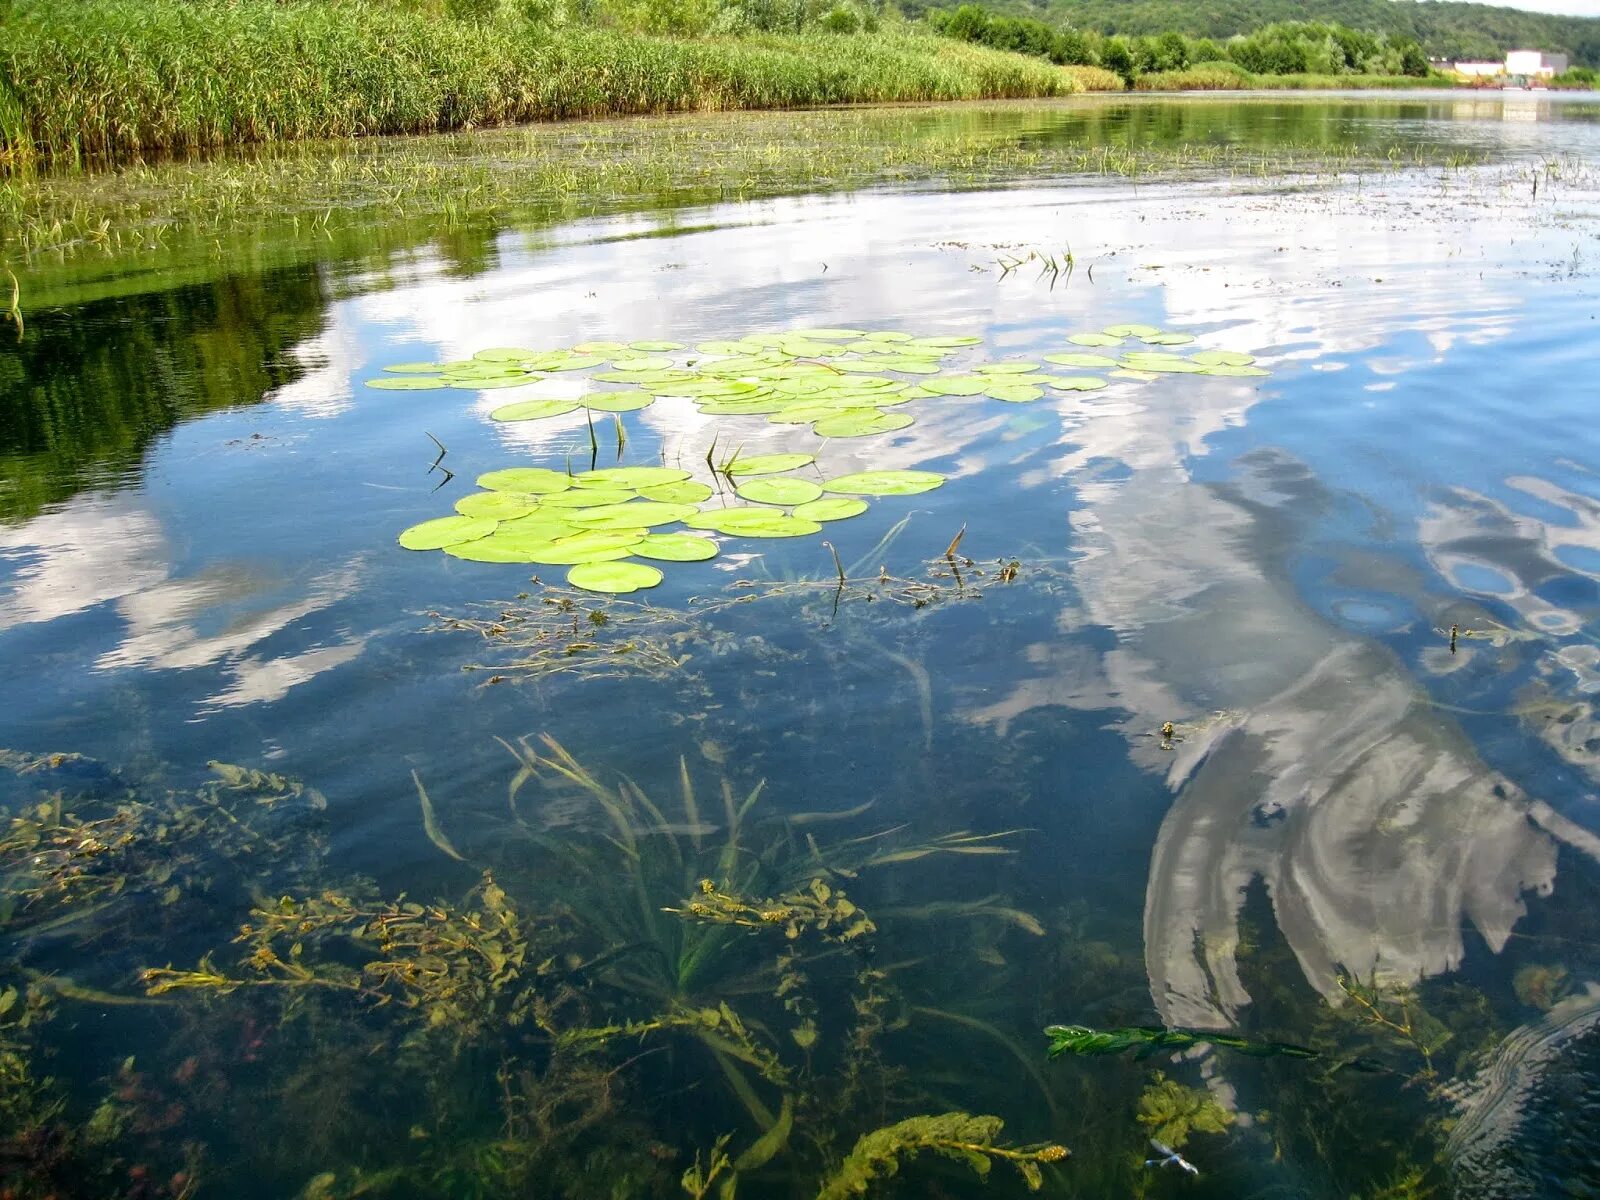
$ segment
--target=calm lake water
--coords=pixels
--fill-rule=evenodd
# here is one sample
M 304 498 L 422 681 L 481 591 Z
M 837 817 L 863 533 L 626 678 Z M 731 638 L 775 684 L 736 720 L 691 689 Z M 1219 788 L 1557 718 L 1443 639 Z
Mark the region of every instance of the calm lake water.
M 14 819 L 0 853 L 0 1179 L 14 1196 L 686 1196 L 723 1145 L 743 1196 L 865 1195 L 857 1137 L 918 1114 L 993 1114 L 1000 1145 L 1072 1151 L 1043 1165 L 1043 1194 L 1074 1197 L 1600 1196 L 1600 437 L 1597 433 L 1600 102 L 1563 96 L 1117 100 L 629 122 L 364 148 L 481 166 L 513 139 L 692 139 L 707 170 L 769 140 L 804 161 L 806 131 L 840 119 L 901 154 L 755 179 L 734 191 L 665 172 L 655 189 L 586 191 L 577 150 L 573 203 L 449 223 L 347 214 L 336 238 L 277 223 L 184 243 L 170 260 L 129 251 L 18 263 L 27 329 L 0 342 L 0 803 Z M 492 422 L 501 404 L 588 386 L 561 373 L 523 390 L 372 390 L 387 365 L 601 341 L 698 343 L 817 326 L 979 340 L 949 367 L 1079 351 L 1067 335 L 1141 323 L 1254 357 L 1266 376 L 1167 374 L 1013 404 L 966 394 L 917 399 L 906 428 L 850 439 L 667 398 L 619 416 Z M 614 600 L 565 590 L 566 568 L 478 562 L 397 547 L 400 530 L 448 512 L 487 470 L 670 465 L 726 492 L 712 465 L 733 451 L 816 455 L 796 479 L 902 467 L 943 473 L 947 483 L 786 540 L 724 537 L 714 560 L 665 563 L 661 586 Z M 984 1182 L 948 1143 L 878 1171 L 873 1196 L 1025 1195 L 1027 1180 L 1002 1157 Z M 1225 1031 L 1251 1044 L 1046 1059 L 1048 1024 Z M 1167 155 L 1169 171 L 1132 179 L 1062 169 L 1084 147 Z M 1200 1174 L 1145 1164 L 1151 1135 L 1176 1145 Z

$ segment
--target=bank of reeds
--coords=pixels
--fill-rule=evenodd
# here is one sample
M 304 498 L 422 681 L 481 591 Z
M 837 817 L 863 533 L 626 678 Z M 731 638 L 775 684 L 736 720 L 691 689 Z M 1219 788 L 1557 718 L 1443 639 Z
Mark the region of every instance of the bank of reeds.
M 1101 67 L 1089 65 L 1071 65 L 1061 68 L 1087 92 L 1120 92 L 1126 90 L 1126 84 L 1123 78 L 1115 72 Z
M 1443 76 L 1315 75 L 1311 74 L 1255 75 L 1232 63 L 1204 62 L 1183 69 L 1142 75 L 1135 80 L 1134 90 L 1157 92 L 1235 90 L 1384 90 L 1446 88 L 1452 86 L 1452 80 Z
M 23 0 L 12 8 L 0 39 L 0 164 L 14 168 L 42 160 L 113 162 L 270 140 L 423 132 L 572 117 L 884 102 L 1054 96 L 1084 90 L 1072 75 L 1047 62 L 943 39 L 903 33 L 798 35 L 682 40 L 576 27 L 552 29 L 520 20 L 469 22 L 356 0 L 335 5 L 264 0 Z

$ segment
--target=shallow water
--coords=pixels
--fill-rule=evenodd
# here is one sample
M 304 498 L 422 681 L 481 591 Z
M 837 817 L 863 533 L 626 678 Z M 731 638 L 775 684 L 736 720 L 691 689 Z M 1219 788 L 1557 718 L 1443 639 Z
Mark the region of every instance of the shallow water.
M 21 344 L 0 337 L 0 619 L 0 747 L 91 756 L 151 796 L 196 787 L 213 759 L 302 779 L 328 806 L 294 842 L 326 849 L 313 869 L 259 852 L 231 890 L 206 868 L 207 834 L 183 844 L 174 917 L 108 907 L 85 923 L 38 928 L 11 910 L 0 987 L 72 980 L 33 1039 L 84 1124 L 111 1087 L 122 1124 L 50 1171 L 108 1171 L 97 1195 L 204 1195 L 323 1195 L 666 1195 L 724 1132 L 736 1153 L 763 1129 L 703 1044 L 641 1033 L 607 1043 L 611 1139 L 549 1137 L 536 1179 L 498 1185 L 488 1154 L 466 1167 L 435 1146 L 519 1129 L 490 1095 L 497 1063 L 540 1071 L 550 1051 L 524 1024 L 416 1061 L 393 1007 L 352 1017 L 262 988 L 135 1008 L 139 967 L 239 961 L 230 940 L 257 900 L 370 879 L 382 895 L 463 902 L 486 866 L 528 913 L 601 911 L 631 883 L 602 845 L 605 816 L 548 770 L 506 802 L 516 762 L 501 742 L 548 734 L 606 782 L 625 775 L 664 807 L 643 861 L 723 838 L 719 776 L 741 797 L 765 778 L 753 817 L 785 830 L 769 852 L 794 878 L 811 878 L 805 832 L 899 848 L 965 830 L 1013 853 L 932 855 L 829 876 L 878 922 L 872 958 L 893 995 L 869 1056 L 870 1102 L 802 1101 L 793 1146 L 740 1178 L 746 1195 L 816 1195 L 816 1172 L 870 1128 L 920 1112 L 995 1113 L 1018 1142 L 1059 1141 L 1074 1152 L 1043 1179 L 1056 1195 L 1561 1196 L 1600 1192 L 1600 1161 L 1581 1117 L 1600 1053 L 1600 802 L 1600 443 L 1593 431 L 1600 104 L 1584 99 L 1423 97 L 1191 100 L 894 110 L 895 129 L 1009 144 L 1293 147 L 1440 148 L 1476 163 L 1267 176 L 1204 168 L 1144 182 L 1061 175 L 1047 156 L 962 180 L 773 182 L 732 203 L 667 189 L 651 198 L 594 196 L 591 216 L 479 223 L 432 241 L 377 218 L 322 250 L 229 244 L 164 276 L 136 255 L 28 267 L 24 296 L 93 280 L 102 298 L 29 310 Z M 565 572 L 406 552 L 393 539 L 510 464 L 587 467 L 592 449 L 582 414 L 511 426 L 487 419 L 505 392 L 378 392 L 363 385 L 391 363 L 596 340 L 703 340 L 822 325 L 983 338 L 960 362 L 1056 353 L 1069 333 L 1139 321 L 1257 356 L 1268 378 L 1174 376 L 1016 405 L 963 396 L 919 400 L 909 429 L 848 441 L 666 399 L 599 428 L 598 465 L 679 463 L 704 479 L 709 445 L 815 452 L 824 475 L 891 467 L 943 471 L 949 483 L 826 528 L 851 584 L 818 538 L 730 540 L 710 563 L 670 563 L 662 586 L 573 633 L 634 638 L 683 662 L 648 672 L 648 655 L 573 655 L 574 669 L 533 677 L 507 639 L 439 626 L 478 615 L 503 627 Z M 849 982 L 820 985 L 818 1050 L 797 1055 L 757 929 L 723 953 L 757 972 L 693 981 L 679 1001 L 729 1005 L 795 1065 L 794 1095 L 855 1056 Z M 1320 1060 L 1259 1060 L 1218 1048 L 1146 1059 L 1043 1057 L 1048 1023 L 1225 1030 L 1317 1048 Z M 1141 1166 L 1158 1070 L 1231 1115 L 1225 1130 L 1185 1135 L 1199 1178 Z M 569 981 L 590 1024 L 648 1019 L 669 1001 L 586 966 Z M 978 1187 L 959 1165 L 927 1155 L 902 1170 L 901 1195 L 956 1195 Z M 122 792 L 49 772 L 17 775 L 0 804 Z M 720 132 L 791 119 L 767 114 L 692 125 L 713 160 Z M 1070 274 L 1002 266 L 1031 252 L 1073 256 Z M 781 817 L 871 805 L 839 823 L 782 825 Z M 705 811 L 675 808 L 682 758 Z M 750 1067 L 748 1084 L 773 1111 L 782 1091 Z M 596 919 L 573 955 L 611 952 Z M 427 835 L 412 773 L 426 786 L 439 828 Z M 983 1194 L 1024 1190 L 1002 1162 Z M 27 882 L 26 855 L 6 863 L 8 890 Z M 960 581 L 941 555 L 962 528 Z

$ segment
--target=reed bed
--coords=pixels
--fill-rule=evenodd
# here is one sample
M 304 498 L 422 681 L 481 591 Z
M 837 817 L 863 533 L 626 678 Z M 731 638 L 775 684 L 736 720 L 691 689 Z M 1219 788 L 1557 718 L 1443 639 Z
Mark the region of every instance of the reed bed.
M 1014 54 L 908 33 L 830 34 L 680 40 L 589 28 L 548 28 L 515 18 L 473 23 L 359 1 L 334 5 L 256 0 L 25 0 L 12 11 L 0 49 L 0 164 L 17 168 L 41 161 L 117 163 L 252 142 L 438 131 L 574 117 L 884 102 L 1056 96 L 1083 90 L 1076 78 L 1056 66 Z
M 1306 75 L 1255 75 L 1232 63 L 1207 62 L 1172 71 L 1151 73 L 1136 78 L 1134 90 L 1153 92 L 1240 90 L 1382 90 L 1450 87 L 1452 81 L 1442 76 Z

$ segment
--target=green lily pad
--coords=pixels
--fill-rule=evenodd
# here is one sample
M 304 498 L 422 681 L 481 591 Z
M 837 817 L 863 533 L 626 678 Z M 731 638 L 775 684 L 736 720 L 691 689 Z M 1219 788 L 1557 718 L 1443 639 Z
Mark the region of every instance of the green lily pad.
M 716 556 L 718 548 L 716 543 L 708 539 L 685 533 L 648 534 L 633 549 L 633 556 L 664 561 L 678 561 L 683 562 L 708 560 Z
M 1042 389 L 1031 384 L 1011 385 L 998 383 L 987 390 L 986 395 L 994 399 L 1010 403 L 1028 403 L 1040 399 L 1044 394 Z
M 635 492 L 630 489 L 609 487 L 574 487 L 568 491 L 543 497 L 544 506 L 560 509 L 592 508 L 624 503 L 635 498 Z
M 1001 362 L 980 365 L 972 368 L 975 373 L 983 375 L 1020 375 L 1033 373 L 1039 369 L 1038 363 L 1023 363 Z
M 982 338 L 975 336 L 968 335 L 964 336 L 932 337 L 922 337 L 913 339 L 912 345 L 943 351 L 952 350 L 981 344 Z
M 899 343 L 910 342 L 914 340 L 913 335 L 898 331 L 876 331 L 863 334 L 864 340 L 877 343 Z
M 991 385 L 993 381 L 977 375 L 958 375 L 927 380 L 921 385 L 924 389 L 937 395 L 958 396 L 975 396 L 983 394 Z
M 904 374 L 935 375 L 942 369 L 939 363 L 924 358 L 908 357 L 888 357 L 878 360 L 877 365 L 878 369 Z
M 588 341 L 574 345 L 573 350 L 581 354 L 598 355 L 613 355 L 622 353 L 629 350 L 628 344 L 612 341 Z
M 699 504 L 713 496 L 713 490 L 709 485 L 696 481 L 690 480 L 671 483 L 644 486 L 638 489 L 638 495 L 644 499 L 675 504 Z
M 1262 368 L 1250 365 L 1238 365 L 1223 364 L 1203 368 L 1199 373 L 1211 376 L 1238 377 L 1250 377 L 1265 376 L 1270 373 Z
M 492 535 L 476 541 L 445 547 L 443 552 L 457 558 L 478 562 L 527 564 L 535 562 L 526 542 L 504 539 Z
M 575 535 L 580 532 L 580 528 L 566 520 L 560 510 L 541 509 L 504 521 L 489 540 L 523 542 L 546 542 Z
M 805 402 L 787 407 L 769 416 L 769 422 L 780 424 L 806 424 L 848 413 L 874 414 L 878 411 L 877 405 L 863 397 L 852 401 Z
M 603 365 L 607 362 L 606 358 L 598 356 L 573 355 L 541 367 L 543 370 L 564 372 L 584 370 Z
M 591 529 L 633 529 L 673 523 L 694 515 L 700 510 L 693 504 L 674 504 L 644 500 L 634 500 L 615 505 L 570 510 L 570 520 L 581 527 Z
M 1090 332 L 1070 335 L 1066 340 L 1074 344 L 1084 346 L 1115 346 L 1121 344 L 1122 339 L 1107 333 L 1100 333 Z
M 457 500 L 454 507 L 457 513 L 464 516 L 504 521 L 528 514 L 538 506 L 538 497 L 528 494 L 509 492 L 483 491 L 464 496 Z
M 627 530 L 588 530 L 547 541 L 528 541 L 526 545 L 529 555 L 528 561 L 548 565 L 573 565 L 615 561 L 629 556 L 634 548 L 646 535 L 643 529 Z
M 490 414 L 491 419 L 500 422 L 514 422 L 541 419 L 564 415 L 577 410 L 578 406 L 575 402 L 563 399 L 545 398 L 524 401 L 502 406 L 493 410 Z
M 383 390 L 418 391 L 439 389 L 452 386 L 451 381 L 441 376 L 426 375 L 394 375 L 366 380 L 366 387 Z
M 878 470 L 850 474 L 827 481 L 823 486 L 826 492 L 861 495 L 911 495 L 933 490 L 947 481 L 945 476 L 935 472 L 916 470 Z
M 576 477 L 573 482 L 580 487 L 636 488 L 683 481 L 690 478 L 690 472 L 681 469 L 652 466 L 601 468 Z
M 545 377 L 541 375 L 524 373 L 513 375 L 505 375 L 464 380 L 453 383 L 452 387 L 461 390 L 477 390 L 482 391 L 524 386 L 539 382 Z
M 1179 356 L 1152 352 L 1126 354 L 1121 360 L 1121 365 L 1130 369 L 1162 373 L 1201 373 L 1209 369 Z
M 634 351 L 646 354 L 657 354 L 674 352 L 685 349 L 685 344 L 669 341 L 637 341 L 629 344 L 629 348 Z
M 498 524 L 495 519 L 457 515 L 432 519 L 407 528 L 398 535 L 398 543 L 404 548 L 417 551 L 434 550 L 485 537 L 494 532 Z
M 815 463 L 815 456 L 796 453 L 784 453 L 735 458 L 726 468 L 726 473 L 732 475 L 761 475 L 782 473 Z
M 1172 346 L 1192 343 L 1195 339 L 1192 335 L 1174 332 L 1158 332 L 1142 336 L 1140 340 L 1146 344 Z
M 826 496 L 797 506 L 792 511 L 792 515 L 798 518 L 811 521 L 824 522 L 845 519 L 866 512 L 869 506 L 867 501 L 851 496 Z
M 1207 350 L 1190 355 L 1190 360 L 1203 366 L 1231 366 L 1235 367 L 1250 366 L 1256 362 L 1255 356 L 1240 352 L 1223 350 Z
M 1045 361 L 1057 365 L 1084 368 L 1110 369 L 1116 366 L 1116 360 L 1107 356 L 1085 352 L 1044 355 Z
M 829 328 L 804 329 L 791 332 L 792 337 L 808 340 L 832 341 L 839 340 L 851 340 L 864 336 L 863 331 L 851 329 Z
M 777 476 L 752 479 L 737 486 L 736 492 L 742 498 L 753 502 L 786 506 L 802 504 L 822 497 L 822 487 L 808 480 Z
M 573 478 L 565 473 L 541 467 L 523 467 L 497 470 L 479 476 L 476 481 L 478 486 L 489 490 L 549 494 L 567 490 L 573 484 Z
M 639 410 L 649 406 L 654 400 L 652 393 L 635 391 L 605 391 L 584 394 L 578 401 L 585 407 L 595 411 L 619 413 Z
M 791 398 L 769 393 L 763 396 L 747 397 L 716 398 L 699 401 L 696 406 L 698 411 L 706 415 L 749 416 L 770 414 L 779 411 L 786 405 L 792 402 Z
M 574 565 L 567 575 L 568 584 L 579 589 L 610 594 L 625 594 L 657 586 L 664 577 L 659 569 L 644 564 L 628 562 L 605 562 Z
M 1106 379 L 1096 376 L 1049 376 L 1044 381 L 1047 386 L 1055 390 L 1080 392 L 1100 390 L 1108 386 Z
M 613 371 L 628 373 L 650 372 L 670 369 L 674 365 L 671 359 L 663 356 L 645 355 L 635 355 L 630 357 L 614 359 L 611 364 Z
M 1119 338 L 1134 337 L 1146 337 L 1162 332 L 1156 327 L 1144 324 L 1120 324 L 1106 327 L 1103 332 L 1110 336 Z
M 481 362 L 498 363 L 519 363 L 528 358 L 535 356 L 539 352 L 528 349 L 507 347 L 509 348 L 492 348 L 475 352 L 472 356 L 473 360 Z
M 746 355 L 757 352 L 761 349 L 760 345 L 740 340 L 715 340 L 701 343 L 696 346 L 696 350 L 701 353 L 713 355 Z
M 1113 378 L 1129 379 L 1144 382 L 1149 382 L 1160 378 L 1159 373 L 1129 368 L 1121 368 L 1110 372 Z
M 910 414 L 882 412 L 876 409 L 861 411 L 852 411 L 814 421 L 813 429 L 818 436 L 833 438 L 847 438 L 885 433 L 908 427 L 915 422 Z
M 692 527 L 714 530 L 739 537 L 785 537 L 802 536 L 820 531 L 821 525 L 815 522 L 794 517 L 767 507 L 749 506 L 736 506 L 703 512 L 685 522 Z

